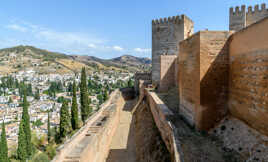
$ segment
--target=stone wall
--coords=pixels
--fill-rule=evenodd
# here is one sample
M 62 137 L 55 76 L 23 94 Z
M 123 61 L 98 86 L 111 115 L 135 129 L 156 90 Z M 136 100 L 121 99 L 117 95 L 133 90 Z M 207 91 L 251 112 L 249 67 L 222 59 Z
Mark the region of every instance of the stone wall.
M 141 73 L 137 72 L 136 74 L 135 72 L 134 78 L 135 82 L 134 83 L 134 89 L 136 93 L 139 93 L 139 81 L 142 80 L 146 81 L 147 82 L 151 82 L 152 76 L 152 74 L 150 73 Z
M 172 162 L 181 162 L 182 158 L 180 155 L 179 151 L 180 145 L 175 136 L 175 128 L 171 121 L 171 119 L 174 115 L 164 103 L 157 95 L 155 92 L 150 92 L 147 88 L 145 91 L 146 101 L 150 108 L 151 113 L 155 124 L 157 128 L 160 133 L 161 137 L 165 144 L 167 149 L 168 150 L 170 154 L 170 158 Z
M 123 99 L 119 90 L 115 90 L 110 96 L 109 100 L 102 105 L 100 110 L 91 116 L 88 120 L 85 126 L 83 126 L 80 130 L 57 149 L 57 154 L 52 161 L 54 162 L 71 161 L 75 161 L 86 162 L 90 161 L 99 162 L 104 162 L 107 156 L 108 156 L 109 148 L 113 135 L 118 125 L 119 119 L 119 108 L 120 110 L 119 104 Z
M 183 15 L 180 16 L 172 17 L 152 21 L 152 79 L 154 83 L 158 85 L 160 81 L 160 55 L 175 55 L 178 53 L 179 49 L 179 45 L 178 43 L 186 38 L 191 35 L 192 35 L 193 31 L 193 23 L 187 16 Z
M 216 123 L 220 121 L 227 112 L 228 88 L 228 39 L 231 34 L 230 32 L 216 31 L 200 31 L 200 32 L 180 43 L 179 66 L 179 77 L 180 111 L 185 117 L 191 125 L 195 125 L 198 129 L 207 130 L 212 127 Z
M 134 114 L 133 115 L 135 123 L 134 125 L 135 129 L 136 152 L 137 160 L 139 162 L 170 162 L 170 154 L 165 145 L 165 144 L 162 139 L 159 131 L 155 124 L 149 105 L 143 100 L 139 105 Z
M 177 57 L 176 55 L 161 55 L 160 58 L 160 78 L 159 91 L 162 92 L 166 92 L 171 88 L 175 86 L 176 79 L 175 74 L 175 68 Z
M 185 118 L 188 122 L 189 124 L 193 126 L 195 122 L 194 120 L 195 116 L 195 109 L 197 101 L 196 100 L 200 98 L 199 95 L 200 88 L 199 85 L 199 74 L 198 70 L 199 68 L 200 40 L 200 33 L 198 33 L 185 40 L 180 43 L 180 53 L 178 57 L 178 68 L 180 69 L 178 72 L 178 81 L 180 104 L 180 112 Z
M 268 18 L 265 19 L 233 35 L 231 40 L 230 47 L 230 85 L 229 106 L 230 112 L 236 117 L 246 122 L 252 127 L 265 134 L 268 135 L 268 91 L 267 87 L 268 81 L 268 36 Z
M 260 8 L 259 5 L 255 5 L 253 10 L 251 5 L 250 7 L 249 5 L 247 12 L 245 5 L 241 6 L 241 8 L 239 7 L 235 7 L 235 12 L 233 8 L 230 8 L 229 21 L 229 29 L 232 30 L 238 31 L 244 28 L 261 20 L 266 17 L 268 17 L 268 9 L 266 9 L 266 4 L 262 4 Z

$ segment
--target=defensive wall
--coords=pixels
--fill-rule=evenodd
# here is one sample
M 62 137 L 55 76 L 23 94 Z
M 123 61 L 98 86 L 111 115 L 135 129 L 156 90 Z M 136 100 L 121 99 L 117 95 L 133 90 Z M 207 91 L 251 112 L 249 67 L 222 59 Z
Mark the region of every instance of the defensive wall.
M 175 55 L 160 55 L 160 80 L 158 90 L 161 92 L 166 92 L 171 88 L 175 87 L 176 83 L 176 77 L 174 77 L 176 74 L 177 56 Z
M 178 53 L 179 49 L 179 45 L 178 43 L 193 34 L 193 23 L 191 19 L 184 15 L 173 17 L 172 17 L 155 20 L 152 21 L 152 80 L 154 84 L 158 85 L 160 81 L 160 55 L 175 55 Z
M 101 162 L 105 161 L 105 160 L 108 155 L 109 151 L 109 147 L 114 133 L 118 125 L 120 113 L 119 112 L 120 107 L 120 103 L 123 99 L 119 90 L 115 90 L 110 96 L 109 100 L 102 104 L 100 110 L 91 116 L 87 121 L 85 126 L 84 126 L 75 134 L 57 149 L 57 153 L 56 157 L 51 161 L 56 162 L 75 162 L 73 161 L 82 162 Z
M 220 121 L 227 112 L 227 104 L 228 98 L 227 94 L 228 88 L 228 63 L 228 39 L 232 32 L 224 31 L 201 31 L 180 43 L 180 51 L 178 55 L 179 71 L 178 77 L 180 100 L 180 111 L 185 117 L 191 125 L 195 125 L 198 129 L 207 130 Z
M 230 78 L 229 82 L 230 86 L 229 95 L 229 109 L 232 115 L 244 121 L 252 127 L 268 136 L 268 86 L 268 36 L 268 17 L 232 35 L 231 39 L 229 52 L 230 58 Z
M 231 30 L 238 31 L 250 25 L 255 23 L 268 16 L 268 9 L 266 8 L 266 4 L 261 4 L 261 6 L 257 5 L 254 6 L 254 9 L 252 6 L 248 6 L 248 8 L 246 11 L 246 6 L 244 5 L 240 7 L 230 8 L 229 19 L 229 29 Z
M 138 94 L 139 90 L 139 81 L 142 80 L 146 82 L 151 83 L 152 81 L 152 74 L 150 73 L 143 73 L 137 72 L 136 74 L 135 72 L 134 78 L 135 82 L 134 83 L 134 88 L 135 92 L 137 92 Z

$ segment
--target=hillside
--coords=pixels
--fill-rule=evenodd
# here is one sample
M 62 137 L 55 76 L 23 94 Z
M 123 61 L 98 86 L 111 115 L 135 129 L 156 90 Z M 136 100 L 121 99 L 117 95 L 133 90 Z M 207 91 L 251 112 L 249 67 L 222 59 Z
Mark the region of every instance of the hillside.
M 151 60 L 148 58 L 140 58 L 128 55 L 125 55 L 117 58 L 109 59 L 102 59 L 92 56 L 71 55 L 67 55 L 62 53 L 48 51 L 31 46 L 16 46 L 16 47 L 1 49 L 0 52 L 0 74 L 4 74 L 19 71 L 25 69 L 33 69 L 41 73 L 58 73 L 79 72 L 81 68 L 85 66 L 89 71 L 100 70 L 132 71 L 131 72 L 139 71 L 150 70 L 151 64 Z

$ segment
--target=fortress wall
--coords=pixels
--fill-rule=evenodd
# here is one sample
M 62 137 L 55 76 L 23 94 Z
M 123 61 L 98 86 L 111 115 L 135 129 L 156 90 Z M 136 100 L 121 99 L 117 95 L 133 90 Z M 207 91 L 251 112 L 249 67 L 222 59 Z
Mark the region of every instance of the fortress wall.
M 134 78 L 135 82 L 134 83 L 134 89 L 136 93 L 139 93 L 139 81 L 142 80 L 149 82 L 151 82 L 152 76 L 152 74 L 150 73 L 141 73 L 137 72 L 136 74 L 135 72 Z
M 244 5 L 240 7 L 230 8 L 229 19 L 229 30 L 239 31 L 240 30 L 263 19 L 263 18 L 268 17 L 268 9 L 266 8 L 266 4 L 261 4 L 261 6 L 257 5 L 253 6 L 255 7 L 249 6 L 248 7 L 247 11 L 245 6 L 246 5 Z
M 242 6 L 241 9 L 238 7 L 235 8 L 235 12 L 233 8 L 230 8 L 229 19 L 229 30 L 239 31 L 239 30 L 243 29 L 246 25 L 246 11 L 245 6 Z
M 106 157 L 108 156 L 109 148 L 113 135 L 118 125 L 119 119 L 119 110 L 122 106 L 123 99 L 119 90 L 115 90 L 110 96 L 109 100 L 102 105 L 100 110 L 94 114 L 88 119 L 87 124 L 83 127 L 74 135 L 63 144 L 57 149 L 57 156 L 51 161 L 55 162 L 70 161 L 74 161 L 89 162 L 87 161 L 101 162 L 105 161 Z
M 223 31 L 200 31 L 200 32 L 180 43 L 179 66 L 179 77 L 178 75 L 179 83 L 180 105 L 180 112 L 192 126 L 193 125 L 202 130 L 206 130 L 212 127 L 216 122 L 220 121 L 227 111 L 227 107 L 228 81 L 228 44 L 226 43 L 231 33 Z
M 170 157 L 172 162 L 181 162 L 181 159 L 184 159 L 179 151 L 180 146 L 179 142 L 175 139 L 175 128 L 171 121 L 172 116 L 174 116 L 174 115 L 164 103 L 157 95 L 155 92 L 151 92 L 147 89 L 145 89 L 145 93 L 147 104 L 149 105 L 151 113 L 153 117 L 154 122 L 159 131 L 163 141 L 164 141 L 165 145 L 169 152 L 171 157 Z
M 199 68 L 200 74 L 200 102 L 198 106 L 197 105 L 196 116 L 197 128 L 207 130 L 214 126 L 218 122 L 226 115 L 228 108 L 227 104 L 228 100 L 228 82 L 229 71 L 228 48 L 229 44 L 228 39 L 232 33 L 227 31 L 201 31 L 200 34 L 200 70 Z
M 246 122 L 252 127 L 265 134 L 268 135 L 268 90 L 267 86 L 268 82 L 268 38 L 266 37 L 268 34 L 268 18 L 265 19 L 239 32 L 235 33 L 232 37 L 229 50 L 230 54 L 230 78 L 229 82 L 230 86 L 229 103 L 229 108 L 231 113 L 236 117 Z
M 162 92 L 166 92 L 171 88 L 175 86 L 176 79 L 175 74 L 175 69 L 177 57 L 176 55 L 161 55 L 160 58 L 160 78 L 159 91 Z
M 193 30 L 193 22 L 188 18 L 184 15 L 180 15 L 182 16 L 171 17 L 152 21 L 152 79 L 153 83 L 158 85 L 160 81 L 160 55 L 175 55 L 178 53 L 179 49 L 179 42 L 185 39 L 186 36 L 192 34 Z
M 200 33 L 198 33 L 185 40 L 180 43 L 180 53 L 178 56 L 178 69 L 179 67 L 178 76 L 178 83 L 180 99 L 180 113 L 184 116 L 188 123 L 193 126 L 195 122 L 195 109 L 196 105 L 199 100 L 200 96 L 199 91 L 200 93 L 199 80 L 199 71 L 198 71 L 200 64 L 199 66 L 200 40 Z
M 254 6 L 254 9 L 252 9 L 251 5 L 248 9 L 248 11 L 246 17 L 246 26 L 248 26 L 257 22 L 258 21 L 262 20 L 263 18 L 268 17 L 268 9 L 266 8 L 266 4 L 262 4 L 261 6 L 257 5 Z

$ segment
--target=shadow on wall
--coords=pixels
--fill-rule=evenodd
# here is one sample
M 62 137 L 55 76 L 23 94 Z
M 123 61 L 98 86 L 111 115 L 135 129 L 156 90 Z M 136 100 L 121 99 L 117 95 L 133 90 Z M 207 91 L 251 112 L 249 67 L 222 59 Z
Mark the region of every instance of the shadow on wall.
M 228 98 L 229 76 L 229 57 L 228 53 L 229 41 L 228 39 L 225 44 L 216 57 L 210 65 L 207 71 L 200 82 L 200 106 L 198 111 L 201 111 L 197 117 L 197 121 L 198 121 L 202 129 L 206 130 L 214 126 L 214 124 L 218 122 L 227 114 L 228 108 Z M 202 64 L 211 62 L 211 58 L 208 57 L 210 53 L 209 48 L 201 48 L 200 60 L 203 59 L 200 62 L 200 72 L 201 74 L 203 69 Z
M 136 162 L 136 155 L 135 151 L 136 147 L 135 148 L 134 124 L 131 112 L 134 107 L 134 105 L 135 101 L 133 100 L 131 101 L 127 101 L 124 106 L 122 111 L 120 113 L 120 118 L 119 125 L 113 138 L 108 157 L 107 158 L 106 162 Z M 120 148 L 118 149 L 113 149 L 115 148 Z M 125 95 L 129 96 L 126 94 L 125 94 Z M 124 92 L 123 95 L 124 97 Z
M 161 67 L 160 78 L 161 76 L 160 84 L 158 88 L 159 92 L 166 92 L 172 88 L 174 88 L 175 84 L 175 64 L 177 59 L 176 56 L 172 55 L 163 55 L 159 57 L 161 57 L 161 61 L 163 61 L 163 63 L 161 63 Z M 172 57 L 173 56 L 175 57 Z

